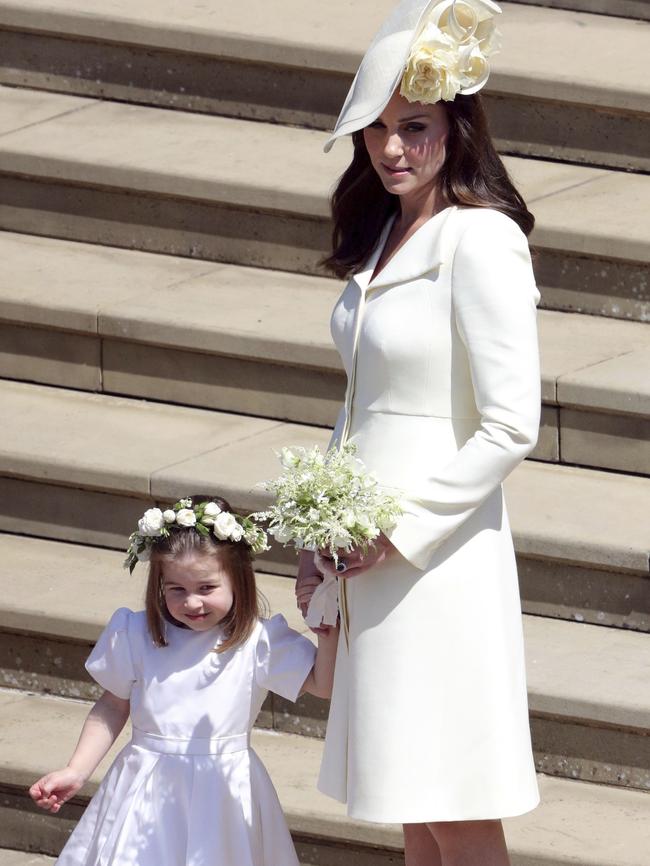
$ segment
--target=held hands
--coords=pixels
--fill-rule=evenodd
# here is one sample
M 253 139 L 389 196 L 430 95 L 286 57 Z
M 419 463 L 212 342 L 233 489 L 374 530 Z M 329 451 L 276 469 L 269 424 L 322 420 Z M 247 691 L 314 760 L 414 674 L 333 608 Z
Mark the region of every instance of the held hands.
M 381 563 L 395 550 L 394 546 L 382 532 L 369 547 L 366 553 L 357 548 L 348 553 L 339 556 L 338 560 L 339 564 L 338 570 L 334 560 L 327 551 L 319 551 L 315 554 L 314 561 L 315 566 L 322 574 L 333 575 L 347 579 L 358 575 L 372 567 Z M 342 563 L 346 568 L 341 568 Z
M 86 780 L 84 776 L 70 767 L 49 773 L 34 783 L 29 789 L 29 793 L 36 805 L 45 810 L 54 813 L 59 812 L 62 806 L 80 790 Z
M 301 551 L 299 557 L 298 577 L 296 581 L 295 590 L 297 605 L 301 612 L 303 617 L 306 617 L 309 604 L 314 593 L 317 588 L 323 581 L 323 576 L 318 570 L 314 561 L 314 553 L 307 551 Z M 322 625 L 317 628 L 312 628 L 313 632 L 319 635 L 328 635 L 333 627 Z
M 327 551 L 320 551 L 316 553 L 301 551 L 300 555 L 298 575 L 295 588 L 297 604 L 303 616 L 306 617 L 308 608 L 314 593 L 323 581 L 323 576 L 353 577 L 382 562 L 395 551 L 394 546 L 385 535 L 381 534 L 364 555 L 358 548 L 340 557 L 338 571 L 334 561 Z M 317 628 L 311 628 L 314 633 L 321 635 L 327 634 L 327 627 L 321 625 Z M 345 570 L 339 570 L 342 562 L 345 566 Z

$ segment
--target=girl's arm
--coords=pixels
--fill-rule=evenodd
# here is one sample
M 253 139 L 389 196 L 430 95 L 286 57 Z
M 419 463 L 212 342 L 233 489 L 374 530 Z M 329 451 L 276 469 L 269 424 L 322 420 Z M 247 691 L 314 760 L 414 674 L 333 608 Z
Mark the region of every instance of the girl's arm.
M 116 696 L 106 690 L 89 712 L 81 732 L 77 746 L 68 764 L 65 768 L 47 774 L 33 784 L 29 790 L 30 795 L 39 807 L 54 813 L 58 812 L 63 804 L 76 794 L 87 780 L 109 750 L 122 730 L 129 716 L 129 701 Z
M 303 685 L 301 693 L 308 693 L 321 698 L 331 698 L 338 641 L 338 627 L 325 626 L 318 629 L 318 647 L 315 662 Z

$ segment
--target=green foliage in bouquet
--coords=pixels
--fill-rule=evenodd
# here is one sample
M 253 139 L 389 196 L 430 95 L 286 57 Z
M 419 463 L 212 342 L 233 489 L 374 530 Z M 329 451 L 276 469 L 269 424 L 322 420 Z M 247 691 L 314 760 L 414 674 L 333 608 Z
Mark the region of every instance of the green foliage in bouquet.
M 374 476 L 368 472 L 362 461 L 355 457 L 356 447 L 349 442 L 340 450 L 332 449 L 323 455 L 317 445 L 309 450 L 302 448 L 283 448 L 279 457 L 285 471 L 275 480 L 263 483 L 263 487 L 274 495 L 276 501 L 268 510 L 251 515 L 256 519 L 268 521 L 268 533 L 283 545 L 292 544 L 298 549 L 325 550 L 337 561 L 339 554 L 357 547 L 365 552 L 382 531 L 387 531 L 396 521 L 402 512 L 398 498 L 383 491 Z

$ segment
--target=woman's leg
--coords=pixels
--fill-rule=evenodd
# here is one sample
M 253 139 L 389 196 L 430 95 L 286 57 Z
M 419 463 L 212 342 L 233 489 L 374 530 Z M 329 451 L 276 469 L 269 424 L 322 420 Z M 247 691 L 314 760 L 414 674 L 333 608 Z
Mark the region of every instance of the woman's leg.
M 442 866 L 441 855 L 437 844 L 430 830 L 426 824 L 403 824 L 405 856 L 405 866 Z
M 500 820 L 485 821 L 441 822 L 427 824 L 440 850 L 442 866 L 510 866 L 502 825 Z

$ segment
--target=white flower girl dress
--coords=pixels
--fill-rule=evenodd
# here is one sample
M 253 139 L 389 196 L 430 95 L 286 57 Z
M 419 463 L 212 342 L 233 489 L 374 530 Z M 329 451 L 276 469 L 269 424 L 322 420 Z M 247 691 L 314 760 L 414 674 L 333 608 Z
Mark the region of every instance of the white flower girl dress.
M 57 861 L 57 866 L 299 866 L 294 848 L 275 790 L 263 765 L 250 746 L 250 732 L 268 690 L 294 701 L 313 664 L 316 649 L 309 640 L 290 629 L 280 614 L 258 624 L 246 644 L 221 654 L 212 651 L 221 636 L 219 626 L 202 633 L 167 624 L 168 647 L 155 647 L 148 632 L 145 613 L 117 609 L 85 665 L 100 686 L 131 702 L 132 741 L 119 753 Z

